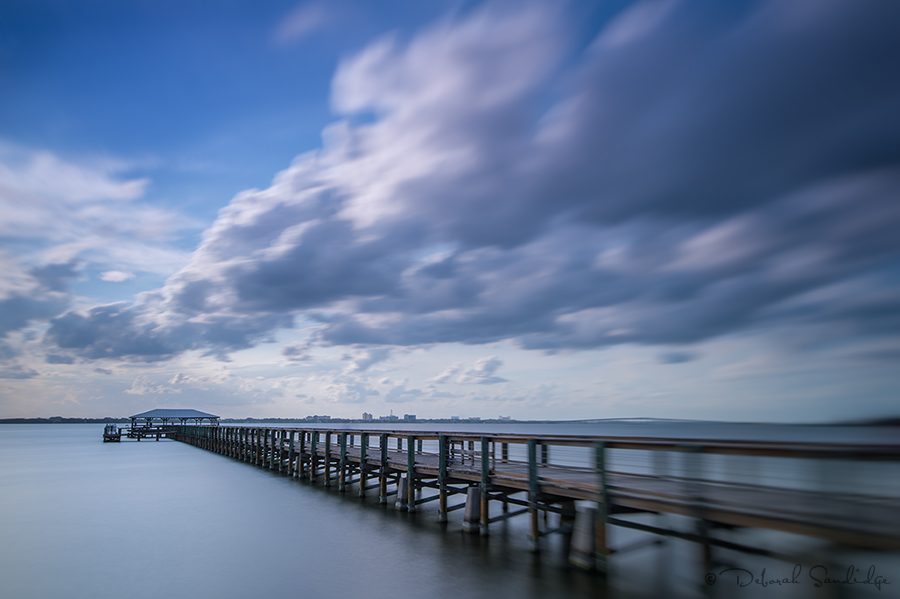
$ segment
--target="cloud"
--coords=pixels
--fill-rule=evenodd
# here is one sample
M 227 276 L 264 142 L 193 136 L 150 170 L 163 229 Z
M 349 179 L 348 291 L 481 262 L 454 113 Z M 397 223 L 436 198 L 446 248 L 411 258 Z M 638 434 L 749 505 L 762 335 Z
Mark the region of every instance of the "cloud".
M 121 271 L 108 271 L 101 273 L 100 280 L 111 282 L 123 282 L 135 278 L 135 275 L 133 273 Z
M 113 373 L 111 370 L 103 368 L 93 368 L 93 372 L 106 375 L 112 375 Z
M 458 377 L 457 382 L 461 384 L 480 384 L 484 385 L 508 382 L 507 379 L 499 377 L 494 374 L 499 367 L 503 365 L 503 361 L 496 356 L 490 356 L 476 361 L 473 367 L 466 370 Z
M 376 348 L 365 350 L 355 356 L 346 355 L 342 358 L 346 360 L 351 360 L 351 362 L 345 370 L 345 374 L 367 371 L 370 366 L 386 360 L 391 356 L 391 348 Z
M 508 339 L 522 347 L 550 351 L 628 344 L 675 345 L 795 323 L 866 336 L 898 336 L 900 325 L 889 300 L 854 305 L 846 296 L 822 292 L 852 281 L 857 297 L 892 298 L 900 252 L 896 231 L 900 223 L 900 123 L 895 116 L 900 86 L 891 66 L 900 58 L 900 40 L 891 29 L 900 9 L 891 4 L 795 1 L 755 1 L 741 10 L 688 2 L 632 5 L 604 28 L 586 51 L 571 47 L 563 15 L 536 4 L 513 8 L 489 5 L 438 23 L 404 42 L 388 36 L 341 62 L 333 80 L 332 105 L 341 118 L 325 130 L 322 150 L 298 156 L 266 189 L 242 192 L 222 210 L 188 263 L 161 288 L 130 305 L 100 306 L 53 319 L 45 341 L 81 357 L 162 360 L 194 348 L 220 357 L 271 338 L 270 332 L 302 317 L 318 324 L 311 342 L 323 345 L 399 347 L 454 342 L 479 345 Z M 491 358 L 460 374 L 458 381 L 485 384 L 501 382 Z M 378 361 L 370 349 L 348 368 L 359 373 Z M 432 381 L 443 384 L 458 373 L 446 371 Z M 365 386 L 348 391 L 364 399 Z
M 677 364 L 689 362 L 697 359 L 697 354 L 689 351 L 671 351 L 659 355 L 658 358 L 659 362 L 663 364 Z
M 384 400 L 387 403 L 409 403 L 423 398 L 427 394 L 421 390 L 413 388 L 409 390 L 406 386 L 407 382 L 405 380 L 404 382 L 391 388 L 385 395 Z
M 354 404 L 365 403 L 369 397 L 379 396 L 380 392 L 372 387 L 367 381 L 358 379 L 333 379 L 322 386 L 322 392 L 323 398 L 332 403 L 349 403 Z
M 75 360 L 70 356 L 50 354 L 45 356 L 45 361 L 49 364 L 65 364 L 69 365 L 73 364 Z
M 62 292 L 67 290 L 69 282 L 78 277 L 77 264 L 74 260 L 69 262 L 61 264 L 47 264 L 32 268 L 30 274 L 37 280 L 41 287 L 49 291 Z
M 155 385 L 149 376 L 141 375 L 134 380 L 130 388 L 126 389 L 124 393 L 135 395 L 162 394 L 171 394 L 180 393 L 180 390 L 172 387 L 167 387 L 163 385 Z
M 285 346 L 281 349 L 281 353 L 288 361 L 297 362 L 308 361 L 312 359 L 309 353 L 309 344 L 294 344 L 292 345 Z
M 53 263 L 59 268 L 68 265 L 73 271 L 76 264 L 91 263 L 168 275 L 185 264 L 188 254 L 166 246 L 175 231 L 198 227 L 197 222 L 177 213 L 134 202 L 142 197 L 149 183 L 148 179 L 123 176 L 134 167 L 122 161 L 102 158 L 73 162 L 46 151 L 30 149 L 0 141 L 0 212 L 4 215 L 0 223 L 0 235 L 11 241 L 28 241 L 26 258 L 33 263 Z M 51 271 L 42 272 L 38 265 L 34 275 L 54 276 Z
M 57 294 L 43 295 L 45 294 L 23 295 L 16 295 L 0 300 L 0 336 L 27 326 L 30 321 L 50 318 L 58 314 L 68 306 L 68 299 Z
M 268 332 L 275 328 L 291 326 L 291 317 L 283 315 L 259 315 L 249 318 L 230 318 L 226 315 L 212 315 L 200 320 L 189 320 L 183 316 L 171 322 L 152 320 L 145 311 L 119 304 L 94 307 L 85 314 L 71 312 L 51 320 L 45 338 L 51 345 L 68 350 L 88 359 L 113 358 L 125 357 L 146 362 L 164 360 L 190 349 L 205 349 L 205 355 L 215 355 L 225 360 L 227 353 L 251 347 L 268 336 Z
M 7 366 L 9 367 L 0 368 L 0 378 L 9 379 L 27 379 L 35 377 L 39 375 L 38 372 L 30 368 L 19 365 Z
M 303 38 L 320 29 L 329 20 L 329 14 L 324 5 L 310 1 L 295 8 L 282 19 L 273 35 L 273 41 L 279 45 L 285 45 Z
M 428 382 L 440 384 L 449 382 L 448 381 L 453 377 L 460 372 L 463 366 L 461 362 L 455 362 L 446 368 L 442 373 L 435 377 L 431 378 Z

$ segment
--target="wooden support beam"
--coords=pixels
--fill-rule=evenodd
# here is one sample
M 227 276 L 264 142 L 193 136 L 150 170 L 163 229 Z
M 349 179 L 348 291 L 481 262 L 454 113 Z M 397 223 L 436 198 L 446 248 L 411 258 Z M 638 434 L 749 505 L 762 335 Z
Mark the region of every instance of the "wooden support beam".
M 389 438 L 387 433 L 382 433 L 380 436 L 380 440 L 379 444 L 381 455 L 381 459 L 379 475 L 379 504 L 387 504 L 387 481 L 388 459 L 388 446 Z
M 277 468 L 278 472 L 283 472 L 284 464 L 284 455 L 283 457 L 284 447 L 285 433 L 284 429 L 280 429 L 277 434 L 278 443 L 277 454 Z
M 367 474 L 367 463 L 368 433 L 361 433 L 360 438 L 360 478 L 358 495 L 360 498 L 364 498 L 366 494 Z
M 298 477 L 302 479 L 306 478 L 306 470 L 304 462 L 304 455 L 308 452 L 306 451 L 307 445 L 307 431 L 301 431 L 299 435 L 299 440 L 300 446 L 298 454 Z
M 288 463 L 289 472 L 292 477 L 295 476 L 295 466 L 294 439 L 295 431 L 291 430 L 289 433 Z
M 489 442 L 488 437 L 481 437 L 481 495 L 480 500 L 481 504 L 480 509 L 480 532 L 481 536 L 488 536 L 489 532 L 489 499 L 488 494 L 490 481 Z
M 448 458 L 447 437 L 440 434 L 438 438 L 439 452 L 439 522 L 448 522 L 447 511 L 447 489 L 446 485 Z
M 318 431 L 312 431 L 310 434 L 310 456 L 309 479 L 312 484 L 316 483 L 318 467 L 317 444 L 319 435 Z
M 416 488 L 415 481 L 415 452 L 414 450 L 415 436 L 409 435 L 407 438 L 407 473 L 408 487 L 407 508 L 408 512 L 415 512 L 415 492 Z
M 531 530 L 528 538 L 530 549 L 534 552 L 539 552 L 539 539 L 540 535 L 538 519 L 538 502 L 539 486 L 537 468 L 537 439 L 528 439 L 528 446 L 529 491 L 529 509 L 531 524 Z
M 269 456 L 269 469 L 274 471 L 275 461 L 276 447 L 276 443 L 277 429 L 271 429 L 269 435 L 269 440 L 271 444 L 271 450 Z
M 347 438 L 348 434 L 345 432 L 341 432 L 340 437 L 340 471 L 338 485 L 339 492 L 345 492 L 346 488 L 347 449 Z
M 608 571 L 608 557 L 610 553 L 607 542 L 607 527 L 610 511 L 606 460 L 606 442 L 600 441 L 595 444 L 595 464 L 600 492 L 595 523 L 595 566 L 597 570 L 604 573 Z
M 326 487 L 330 487 L 331 481 L 331 437 L 332 433 L 329 431 L 325 433 L 324 461 L 325 479 L 324 484 Z

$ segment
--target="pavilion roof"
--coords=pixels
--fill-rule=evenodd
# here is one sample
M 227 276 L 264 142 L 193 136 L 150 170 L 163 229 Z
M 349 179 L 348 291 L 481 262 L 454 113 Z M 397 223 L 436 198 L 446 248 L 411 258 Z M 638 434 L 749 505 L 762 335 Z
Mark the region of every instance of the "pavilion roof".
M 192 409 L 155 409 L 143 413 L 131 416 L 131 419 L 145 418 L 146 419 L 218 419 L 219 416 Z

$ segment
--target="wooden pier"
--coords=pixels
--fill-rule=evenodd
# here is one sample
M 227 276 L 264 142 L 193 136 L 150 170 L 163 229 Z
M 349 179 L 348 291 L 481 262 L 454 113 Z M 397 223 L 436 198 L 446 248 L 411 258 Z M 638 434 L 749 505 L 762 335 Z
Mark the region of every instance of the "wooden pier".
M 571 560 L 581 566 L 606 570 L 608 526 L 619 526 L 698 542 L 708 560 L 711 545 L 774 556 L 763 548 L 743 545 L 715 534 L 721 530 L 750 526 L 822 538 L 849 547 L 895 551 L 900 549 L 900 494 L 895 486 L 878 486 L 878 482 L 898 481 L 900 445 L 843 445 L 643 438 L 542 436 L 404 431 L 175 425 L 169 437 L 262 467 L 364 497 L 370 495 L 407 512 L 418 512 L 422 504 L 437 501 L 437 518 L 446 523 L 450 511 L 465 508 L 464 528 L 488 536 L 491 524 L 520 514 L 529 517 L 529 546 L 539 551 L 543 535 L 573 532 Z M 690 518 L 693 528 L 654 526 L 631 517 L 641 513 L 674 514 Z M 840 477 L 851 477 L 863 465 L 876 471 L 866 483 L 841 484 Z M 466 503 L 449 504 L 454 494 L 466 497 Z

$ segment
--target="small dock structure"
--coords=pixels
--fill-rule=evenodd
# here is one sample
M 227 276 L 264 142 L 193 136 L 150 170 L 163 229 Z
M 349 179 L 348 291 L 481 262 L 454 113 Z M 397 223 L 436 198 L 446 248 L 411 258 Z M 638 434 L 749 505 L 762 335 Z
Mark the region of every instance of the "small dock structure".
M 580 567 L 605 571 L 609 557 L 622 550 L 607 543 L 608 527 L 620 527 L 695 542 L 702 550 L 702 560 L 708 564 L 712 546 L 774 557 L 778 554 L 728 533 L 736 528 L 756 528 L 798 534 L 864 550 L 900 551 L 900 485 L 895 484 L 900 466 L 900 442 L 875 444 L 803 443 L 682 438 L 588 437 L 420 431 L 177 425 L 170 434 L 172 438 L 287 475 L 359 495 L 376 494 L 379 502 L 413 514 L 429 502 L 436 501 L 438 520 L 446 522 L 451 511 L 465 508 L 462 529 L 487 536 L 491 524 L 521 515 L 529 519 L 529 546 L 538 552 L 542 537 L 560 532 L 571 538 L 569 560 Z M 641 514 L 673 514 L 695 524 L 684 527 L 641 518 Z
M 130 428 L 124 429 L 127 437 L 139 441 L 143 438 L 152 438 L 156 439 L 174 437 L 176 430 L 176 426 L 186 426 L 190 424 L 196 426 L 206 425 L 214 427 L 218 426 L 219 416 L 192 409 L 180 409 L 158 408 L 129 417 L 131 423 Z
M 104 430 L 103 441 L 106 442 L 121 442 L 121 431 L 115 423 L 111 423 L 107 424 Z

